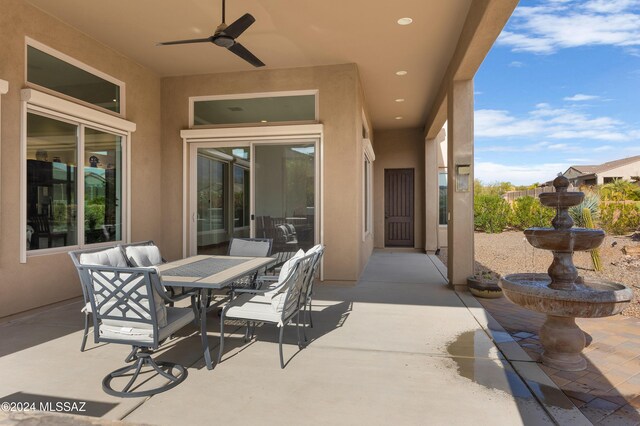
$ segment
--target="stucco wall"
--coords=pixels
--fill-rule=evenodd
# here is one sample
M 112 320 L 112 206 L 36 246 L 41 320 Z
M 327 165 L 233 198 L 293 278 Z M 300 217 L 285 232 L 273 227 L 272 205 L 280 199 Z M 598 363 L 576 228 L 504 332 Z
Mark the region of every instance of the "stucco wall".
M 182 142 L 179 131 L 188 128 L 188 97 L 193 96 L 215 95 L 315 89 L 319 90 L 319 120 L 324 125 L 323 168 L 321 172 L 324 189 L 323 197 L 324 211 L 323 233 L 326 250 L 324 261 L 324 280 L 351 281 L 357 279 L 364 262 L 361 235 L 360 177 L 361 169 L 359 157 L 361 152 L 360 141 L 356 136 L 361 133 L 358 86 L 358 71 L 354 64 L 306 68 L 263 70 L 205 75 L 170 77 L 162 79 L 162 130 L 163 146 L 162 169 L 163 202 L 162 209 L 164 234 L 163 245 L 167 257 L 173 260 L 182 256 Z
M 630 181 L 632 176 L 640 176 L 640 161 L 636 162 L 603 172 L 597 174 L 598 184 L 600 185 L 604 183 L 604 178 L 616 178 L 620 177 L 624 180 Z
M 0 15 L 0 77 L 10 83 L 10 91 L 2 97 L 0 187 L 0 317 L 81 295 L 79 282 L 71 261 L 66 253 L 29 257 L 26 264 L 19 263 L 19 239 L 25 234 L 20 228 L 19 206 L 20 136 L 20 90 L 25 87 L 25 35 L 32 38 L 118 79 L 126 83 L 126 119 L 137 123 L 137 130 L 130 141 L 132 160 L 132 236 L 134 240 L 149 239 L 160 240 L 162 232 L 160 217 L 161 205 L 160 169 L 161 163 L 160 136 L 160 80 L 157 75 L 21 0 L 2 0 Z
M 384 247 L 384 170 L 398 168 L 414 168 L 414 248 L 424 248 L 424 222 L 425 218 L 424 199 L 424 169 L 425 165 L 424 134 L 423 129 L 415 129 L 385 130 L 379 130 L 375 132 L 374 150 L 376 154 L 376 160 L 374 164 L 374 245 L 379 248 Z

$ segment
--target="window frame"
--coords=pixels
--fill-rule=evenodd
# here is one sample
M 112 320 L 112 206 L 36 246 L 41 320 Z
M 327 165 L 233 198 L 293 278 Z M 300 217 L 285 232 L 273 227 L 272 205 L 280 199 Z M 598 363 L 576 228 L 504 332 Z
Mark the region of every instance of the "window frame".
M 448 210 L 448 192 L 445 196 L 445 205 L 444 203 L 445 213 L 444 218 L 447 223 L 441 223 L 441 209 L 442 209 L 440 193 L 440 175 L 444 175 L 448 186 L 448 172 L 446 167 L 439 167 L 438 170 L 438 227 L 447 227 L 449 219 Z
M 122 193 L 120 197 L 121 206 L 121 242 L 129 242 L 131 237 L 131 213 L 130 208 L 131 202 L 130 179 L 131 165 L 130 160 L 131 142 L 131 134 L 136 128 L 136 124 L 110 114 L 58 97 L 33 89 L 22 89 L 21 94 L 20 180 L 20 224 L 19 228 L 20 254 L 20 263 L 26 263 L 28 258 L 36 256 L 63 253 L 86 246 L 97 247 L 114 245 L 114 241 L 100 243 L 84 244 L 84 191 L 84 128 L 87 127 L 116 135 L 121 137 L 122 161 Z M 27 113 L 33 113 L 56 120 L 78 125 L 77 146 L 78 152 L 77 181 L 76 196 L 78 201 L 77 220 L 77 227 L 78 239 L 75 245 L 33 250 L 27 250 L 26 244 L 25 231 L 27 224 Z
M 123 81 L 119 80 L 80 61 L 29 37 L 25 36 L 24 55 L 24 76 L 25 86 L 33 88 L 37 90 L 87 107 L 101 112 L 119 117 L 126 117 L 126 85 Z M 120 112 L 115 112 L 71 96 L 58 92 L 54 90 L 29 81 L 28 78 L 28 47 L 30 46 L 71 65 L 116 85 L 120 90 L 119 96 L 120 106 Z
M 363 138 L 363 154 L 362 158 L 363 170 L 362 176 L 363 188 L 362 192 L 363 200 L 363 241 L 373 234 L 373 163 L 375 160 L 375 154 L 371 143 L 368 138 Z
M 223 128 L 269 126 L 288 125 L 311 124 L 315 124 L 319 122 L 319 90 L 312 90 L 283 91 L 267 92 L 261 92 L 221 95 L 192 96 L 188 98 L 189 129 L 210 129 Z M 259 122 L 218 124 L 200 125 L 194 122 L 195 118 L 194 111 L 196 102 L 223 100 L 246 99 L 273 97 L 302 96 L 308 96 L 313 94 L 315 101 L 315 116 L 314 120 L 287 121 L 269 122 L 265 123 Z

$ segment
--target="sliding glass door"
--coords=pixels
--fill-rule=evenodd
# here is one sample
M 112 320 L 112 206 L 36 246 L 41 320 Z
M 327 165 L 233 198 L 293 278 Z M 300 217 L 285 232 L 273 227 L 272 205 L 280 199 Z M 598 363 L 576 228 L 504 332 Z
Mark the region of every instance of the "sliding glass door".
M 315 223 L 316 152 L 314 142 L 304 144 L 254 144 L 254 163 L 255 237 L 273 238 L 273 253 L 294 253 L 300 249 L 307 250 L 315 244 Z
M 242 147 L 236 148 L 228 147 L 198 148 L 197 153 L 196 187 L 195 196 L 196 200 L 197 254 L 227 254 L 228 244 L 232 237 L 250 237 L 250 198 L 249 148 Z
M 317 239 L 316 210 L 316 170 L 318 166 L 315 140 L 298 142 L 250 141 L 230 144 L 226 146 L 222 143 L 200 143 L 191 149 L 191 242 L 189 254 L 227 254 L 229 239 L 252 237 L 273 239 L 273 253 L 293 254 L 300 249 L 306 250 L 314 245 Z

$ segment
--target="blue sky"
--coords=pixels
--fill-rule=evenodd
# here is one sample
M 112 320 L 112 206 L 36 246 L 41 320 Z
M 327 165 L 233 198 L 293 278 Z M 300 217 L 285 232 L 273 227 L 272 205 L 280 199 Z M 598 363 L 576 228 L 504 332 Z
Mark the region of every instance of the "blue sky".
M 550 180 L 573 164 L 595 164 L 640 154 L 640 0 L 552 0 L 530 1 L 522 0 L 475 77 L 475 176 L 484 182 L 507 181 L 520 185 Z

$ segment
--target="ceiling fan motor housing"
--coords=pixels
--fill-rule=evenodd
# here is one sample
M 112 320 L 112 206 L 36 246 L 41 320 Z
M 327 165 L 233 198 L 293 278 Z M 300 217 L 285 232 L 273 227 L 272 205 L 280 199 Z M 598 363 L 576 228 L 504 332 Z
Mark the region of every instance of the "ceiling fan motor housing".
M 236 41 L 232 38 L 228 36 L 223 34 L 219 34 L 219 35 L 214 36 L 213 41 L 214 44 L 218 46 L 228 48 L 234 45 Z

